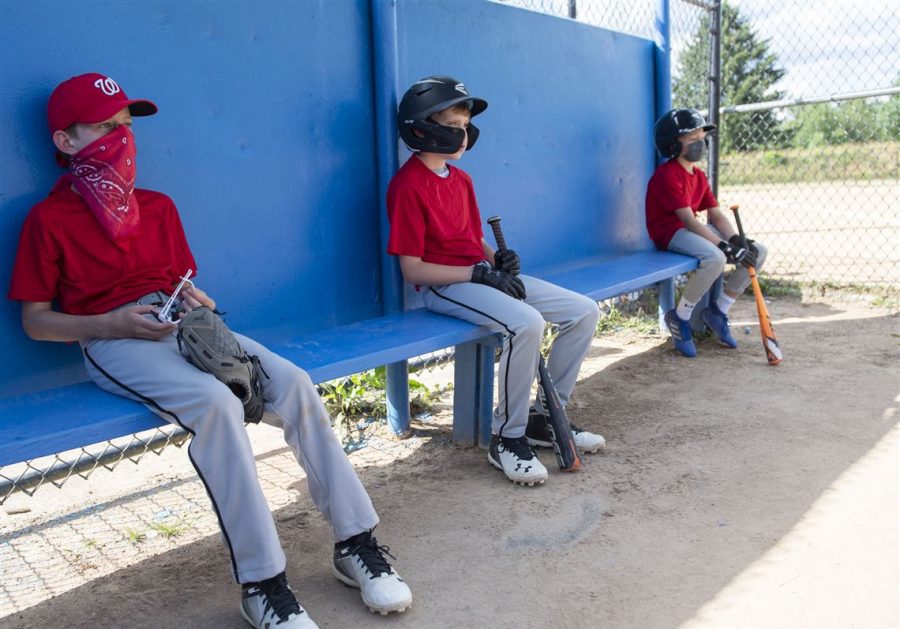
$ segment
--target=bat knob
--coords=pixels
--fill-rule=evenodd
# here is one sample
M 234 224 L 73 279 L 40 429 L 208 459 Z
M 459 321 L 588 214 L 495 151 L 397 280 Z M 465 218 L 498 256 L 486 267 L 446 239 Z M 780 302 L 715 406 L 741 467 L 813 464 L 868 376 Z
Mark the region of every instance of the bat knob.
M 486 222 L 491 225 L 495 225 L 493 224 L 498 223 L 502 220 L 500 216 L 493 216 L 488 218 Z

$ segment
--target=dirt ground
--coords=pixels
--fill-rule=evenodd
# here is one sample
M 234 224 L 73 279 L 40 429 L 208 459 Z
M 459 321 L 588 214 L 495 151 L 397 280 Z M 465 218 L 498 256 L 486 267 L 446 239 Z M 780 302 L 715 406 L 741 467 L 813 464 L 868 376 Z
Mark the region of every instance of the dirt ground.
M 574 421 L 607 437 L 606 451 L 588 458 L 585 471 L 570 476 L 552 470 L 546 486 L 516 487 L 488 465 L 484 451 L 452 445 L 447 411 L 414 425 L 414 437 L 398 442 L 377 435 L 351 456 L 383 519 L 376 534 L 397 558 L 394 563 L 413 589 L 414 604 L 405 614 L 382 617 L 368 613 L 355 593 L 330 576 L 330 529 L 312 505 L 301 474 L 271 427 L 251 427 L 261 480 L 269 498 L 288 557 L 288 575 L 302 603 L 321 627 L 607 627 L 887 628 L 900 626 L 900 427 L 900 313 L 854 300 L 775 298 L 769 306 L 786 358 L 776 369 L 765 364 L 750 298 L 737 304 L 732 321 L 742 346 L 734 352 L 703 340 L 693 361 L 675 355 L 664 337 L 625 329 L 595 340 L 569 411 Z M 0 510 L 0 622 L 3 627 L 245 627 L 238 611 L 239 588 L 230 581 L 228 560 L 205 495 L 182 450 L 171 448 L 140 463 L 39 490 L 33 497 L 13 496 Z M 553 468 L 553 455 L 542 451 L 541 460 Z

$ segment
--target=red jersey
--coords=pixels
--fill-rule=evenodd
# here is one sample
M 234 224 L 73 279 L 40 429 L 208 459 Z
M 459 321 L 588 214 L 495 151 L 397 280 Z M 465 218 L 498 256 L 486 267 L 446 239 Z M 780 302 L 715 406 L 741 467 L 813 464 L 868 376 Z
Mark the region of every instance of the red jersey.
M 387 251 L 390 255 L 419 257 L 426 262 L 451 266 L 470 266 L 485 259 L 482 244 L 483 233 L 479 211 L 471 179 L 464 171 L 449 165 L 449 177 L 443 178 L 433 172 L 417 157 L 411 156 L 390 181 L 387 196 L 388 215 L 391 226 Z
M 646 199 L 646 223 L 650 237 L 660 250 L 666 250 L 672 237 L 677 231 L 686 226 L 676 214 L 675 210 L 689 206 L 695 215 L 702 211 L 718 206 L 718 202 L 713 195 L 706 176 L 702 170 L 695 167 L 692 173 L 687 172 L 675 158 L 659 166 L 648 183 Z
M 195 262 L 188 245 L 178 213 L 171 199 L 160 193 L 139 189 L 135 193 L 140 209 L 140 222 L 136 233 L 124 249 L 109 239 L 89 207 L 69 186 L 67 178 L 63 176 L 45 200 L 33 207 L 26 218 L 21 233 L 8 295 L 13 300 L 35 302 L 57 301 L 61 312 L 78 315 L 101 314 L 157 290 L 171 290 L 188 269 L 196 270 Z

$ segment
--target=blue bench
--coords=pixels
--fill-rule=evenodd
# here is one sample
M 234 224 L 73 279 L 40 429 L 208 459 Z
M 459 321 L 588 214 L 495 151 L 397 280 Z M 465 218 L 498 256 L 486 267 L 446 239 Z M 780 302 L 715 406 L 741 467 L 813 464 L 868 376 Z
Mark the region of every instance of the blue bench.
M 283 343 L 268 343 L 274 351 L 304 368 L 315 382 L 319 383 L 456 345 L 453 438 L 459 442 L 486 445 L 490 427 L 495 337 L 486 329 L 453 318 L 417 309 L 408 312 L 371 319 L 302 336 Z M 0 466 L 32 459 L 166 425 L 164 421 L 140 404 L 106 393 L 88 381 L 28 394 L 0 399 Z M 672 306 L 665 303 L 665 290 L 675 276 L 691 271 L 698 265 L 694 258 L 651 250 L 627 254 L 615 254 L 580 260 L 544 270 L 536 275 L 599 301 L 657 284 L 661 286 L 661 311 Z
M 473 404 L 474 395 L 479 389 L 476 382 L 482 375 L 482 368 L 474 359 L 489 352 L 479 349 L 482 344 L 492 345 L 492 334 L 487 330 L 463 321 L 419 309 L 414 311 L 367 320 L 301 336 L 282 343 L 267 343 L 268 347 L 306 370 L 314 382 L 319 383 L 380 366 L 393 363 L 455 345 L 458 353 L 455 395 L 455 439 L 474 443 L 477 427 L 485 416 L 489 418 L 490 392 L 487 400 L 488 414 L 476 412 L 485 405 Z M 0 466 L 37 458 L 163 426 L 167 423 L 141 404 L 104 392 L 89 381 L 0 399 Z

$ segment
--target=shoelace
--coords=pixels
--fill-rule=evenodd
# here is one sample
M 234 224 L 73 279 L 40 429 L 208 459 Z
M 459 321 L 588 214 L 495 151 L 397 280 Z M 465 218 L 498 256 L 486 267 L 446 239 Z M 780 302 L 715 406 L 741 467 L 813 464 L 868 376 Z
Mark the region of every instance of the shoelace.
M 501 444 L 504 448 L 512 453 L 522 460 L 530 460 L 534 458 L 534 452 L 528 444 L 526 439 L 523 435 L 522 437 L 513 439 L 514 438 L 501 437 Z
M 279 623 L 286 621 L 291 614 L 300 614 L 301 610 L 298 602 L 287 584 L 286 576 L 283 573 L 271 579 L 259 583 L 258 587 L 266 595 L 266 610 L 273 609 L 277 618 Z
M 349 555 L 357 555 L 371 575 L 369 579 L 373 579 L 385 574 L 390 574 L 391 570 L 391 566 L 384 556 L 385 554 L 393 559 L 397 559 L 389 552 L 389 546 L 379 546 L 375 537 L 369 534 L 366 539 L 359 544 L 348 549 Z

